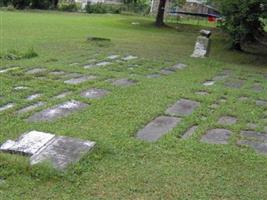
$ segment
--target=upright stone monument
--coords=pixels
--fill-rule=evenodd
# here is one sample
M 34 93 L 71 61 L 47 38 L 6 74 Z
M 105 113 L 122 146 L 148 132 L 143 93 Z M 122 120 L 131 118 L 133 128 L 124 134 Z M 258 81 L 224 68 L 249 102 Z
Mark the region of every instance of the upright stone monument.
M 205 30 L 201 30 L 200 32 L 200 36 L 198 36 L 195 46 L 193 54 L 192 53 L 191 57 L 198 58 L 204 58 L 208 56 L 210 48 L 210 41 L 211 31 Z

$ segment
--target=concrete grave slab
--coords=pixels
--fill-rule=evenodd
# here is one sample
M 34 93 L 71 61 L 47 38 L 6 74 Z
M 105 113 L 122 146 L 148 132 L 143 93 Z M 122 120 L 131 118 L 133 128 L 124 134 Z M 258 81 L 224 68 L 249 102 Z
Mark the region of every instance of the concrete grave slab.
M 111 62 L 103 61 L 104 62 L 100 62 L 95 65 L 98 67 L 100 67 L 109 65 L 113 64 Z
M 100 98 L 106 96 L 109 92 L 106 90 L 102 89 L 92 88 L 93 89 L 89 89 L 81 93 L 81 96 L 92 99 Z
M 131 86 L 137 83 L 136 81 L 128 79 L 115 79 L 117 80 L 112 80 L 112 84 L 116 86 L 121 86 L 126 87 Z
M 191 127 L 183 134 L 182 139 L 189 139 L 196 131 L 198 127 L 198 125 L 197 127 L 196 125 Z
M 39 98 L 43 95 L 39 93 L 35 93 L 37 94 L 33 94 L 27 97 L 26 99 L 29 101 L 31 101 Z
M 141 130 L 137 133 L 137 138 L 148 142 L 154 142 L 158 140 L 163 136 L 165 135 L 178 125 L 178 124 L 181 120 L 180 118 L 163 116 L 160 116 L 148 124 Z
M 38 102 L 34 104 L 23 108 L 17 111 L 18 114 L 21 114 L 29 112 L 35 110 L 35 109 L 43 106 L 46 104 L 43 102 Z
M 50 161 L 50 162 L 53 166 L 55 168 L 59 170 L 63 170 L 65 169 L 71 164 L 78 162 L 84 154 L 88 153 L 95 145 L 95 142 L 89 141 L 84 141 L 79 139 L 67 137 L 59 136 L 55 137 L 53 141 L 48 145 L 43 148 L 40 152 L 32 156 L 30 160 L 31 164 L 32 165 L 33 165 L 44 162 L 45 161 Z
M 168 108 L 165 112 L 165 114 L 169 115 L 174 116 L 182 117 L 187 116 L 193 113 L 195 109 L 197 109 L 200 105 L 200 103 L 195 101 L 184 99 L 178 100 L 175 104 Z
M 217 123 L 221 125 L 227 125 L 225 126 L 232 125 L 236 124 L 237 120 L 237 118 L 230 116 L 222 116 L 218 121 Z
M 225 87 L 236 89 L 237 89 L 241 88 L 244 84 L 244 80 L 230 80 L 224 83 Z
M 210 81 L 206 81 L 202 84 L 205 86 L 211 86 L 215 84 L 215 81 L 209 80 Z
M 63 92 L 54 97 L 54 98 L 59 99 L 65 98 L 66 97 L 72 94 L 72 92 L 70 91 L 67 91 Z
M 145 76 L 148 78 L 158 78 L 162 75 L 158 74 L 149 74 Z
M 248 140 L 257 141 L 263 142 L 267 142 L 267 134 L 262 133 L 254 131 L 241 131 L 240 135 L 244 138 Z
M 29 87 L 23 86 L 17 86 L 13 89 L 19 91 L 20 90 L 24 90 L 29 89 Z
M 94 80 L 98 77 L 92 75 L 90 76 L 84 76 L 76 78 L 74 78 L 64 81 L 64 83 L 72 85 L 77 85 L 82 83 L 85 82 L 89 81 Z
M 238 145 L 243 146 L 248 146 L 255 150 L 257 153 L 267 155 L 267 143 L 263 143 L 255 141 L 239 140 L 237 143 Z
M 30 122 L 39 122 L 52 121 L 62 117 L 68 116 L 70 114 L 76 111 L 82 110 L 83 109 L 89 105 L 78 101 L 72 100 L 70 101 L 68 101 L 62 104 L 57 105 L 53 107 L 42 111 L 34 114 L 30 117 L 29 117 L 27 121 Z
M 35 74 L 39 74 L 47 71 L 47 69 L 43 68 L 34 68 L 29 70 L 25 73 L 31 75 Z
M 266 107 L 267 109 L 267 101 L 263 100 L 257 100 L 256 103 L 257 107 L 258 106 Z
M 8 103 L 8 104 L 1 106 L 0 107 L 0 112 L 5 111 L 14 107 L 16 105 L 13 103 Z
M 226 129 L 211 129 L 213 130 L 209 130 L 201 139 L 201 142 L 212 144 L 228 144 L 228 141 L 230 137 L 232 134 L 232 132 Z
M 36 153 L 50 141 L 55 137 L 53 134 L 45 133 L 37 131 L 32 131 L 22 135 L 19 139 L 15 141 L 9 140 L 2 145 L 1 145 L 0 149 L 1 151 L 15 153 L 22 154 L 30 156 L 34 155 Z
M 121 56 L 117 55 L 111 55 L 106 58 L 112 60 L 119 58 Z
M 127 61 L 133 60 L 139 58 L 136 56 L 128 55 L 130 56 L 127 56 L 123 58 L 122 59 L 122 60 Z

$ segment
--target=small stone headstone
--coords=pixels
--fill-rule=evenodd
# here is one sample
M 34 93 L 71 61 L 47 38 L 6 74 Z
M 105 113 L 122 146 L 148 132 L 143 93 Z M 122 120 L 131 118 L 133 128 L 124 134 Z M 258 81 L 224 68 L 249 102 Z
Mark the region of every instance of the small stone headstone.
M 136 81 L 131 80 L 127 79 L 116 79 L 118 80 L 113 80 L 112 83 L 113 85 L 118 86 L 122 86 L 126 87 L 131 86 L 137 83 L 136 82 Z
M 139 58 L 136 56 L 128 55 L 130 56 L 127 56 L 123 58 L 122 59 L 122 60 L 127 61 L 133 60 Z
M 201 36 L 198 37 L 196 42 L 193 54 L 192 53 L 191 57 L 198 58 L 203 58 L 207 56 L 208 56 L 209 51 L 210 47 L 210 41 L 209 37 L 205 36 L 204 37 L 202 33 L 201 32 Z
M 38 102 L 34 104 L 23 108 L 17 111 L 18 114 L 21 114 L 29 112 L 34 110 L 39 107 L 43 106 L 46 104 L 43 102 Z
M 33 94 L 27 97 L 26 99 L 29 101 L 31 101 L 39 98 L 43 95 L 42 94 L 36 93 L 37 94 Z
M 199 107 L 200 105 L 200 103 L 195 101 L 183 99 L 178 101 L 175 104 L 168 108 L 165 112 L 167 115 L 176 116 L 180 117 L 187 116 L 193 113 L 195 109 Z
M 191 127 L 183 134 L 182 139 L 188 139 L 194 134 L 198 127 L 199 126 L 193 126 Z
M 215 81 L 212 81 L 211 80 L 204 82 L 203 85 L 206 86 L 211 86 L 215 84 Z
M 267 109 L 267 101 L 263 100 L 257 100 L 256 103 L 257 107 L 258 106 L 266 107 Z
M 150 142 L 154 142 L 158 140 L 164 135 L 171 131 L 172 129 L 176 127 L 181 120 L 181 119 L 174 117 L 161 116 L 155 119 L 147 125 L 141 130 L 137 133 L 137 138 L 142 140 Z
M 64 81 L 64 83 L 72 85 L 77 85 L 87 81 L 95 80 L 97 77 L 95 76 L 90 75 L 92 76 L 84 76 L 76 78 L 74 78 Z
M 31 74 L 29 75 L 33 74 L 37 74 L 42 73 L 48 70 L 44 68 L 34 68 L 26 72 L 26 74 Z
M 13 108 L 15 105 L 14 103 L 8 103 L 8 104 L 1 106 L 0 107 L 0 112 Z
M 52 121 L 62 117 L 68 116 L 70 114 L 76 111 L 82 110 L 83 109 L 89 105 L 78 101 L 72 100 L 73 101 L 68 101 L 62 104 L 57 105 L 53 107 L 42 111 L 34 114 L 30 117 L 28 119 L 29 122 L 39 122 Z
M 99 98 L 106 96 L 109 92 L 107 90 L 94 88 L 92 89 L 90 89 L 85 91 L 81 93 L 81 96 L 92 99 Z
M 223 125 L 227 125 L 225 126 L 236 124 L 237 120 L 235 117 L 229 116 L 225 116 L 221 117 L 218 121 L 218 124 Z
M 212 144 L 228 144 L 228 141 L 230 137 L 232 134 L 232 132 L 228 130 L 224 129 L 214 129 L 210 130 L 201 138 L 201 142 Z

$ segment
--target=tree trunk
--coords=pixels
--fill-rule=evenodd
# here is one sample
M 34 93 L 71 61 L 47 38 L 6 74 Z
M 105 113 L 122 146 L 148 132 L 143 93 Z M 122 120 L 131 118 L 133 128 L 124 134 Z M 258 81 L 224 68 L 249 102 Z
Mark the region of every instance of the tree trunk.
M 166 0 L 160 0 L 159 4 L 158 11 L 156 19 L 156 26 L 160 27 L 164 25 L 164 14 L 165 10 Z
M 235 41 L 232 46 L 233 49 L 238 51 L 242 51 L 241 42 L 239 42 Z

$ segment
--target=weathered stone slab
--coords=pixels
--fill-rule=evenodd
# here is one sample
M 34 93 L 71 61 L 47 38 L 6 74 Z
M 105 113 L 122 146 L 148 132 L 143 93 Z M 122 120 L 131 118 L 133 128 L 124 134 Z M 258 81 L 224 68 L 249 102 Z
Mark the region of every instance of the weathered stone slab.
M 236 124 L 237 120 L 235 117 L 229 116 L 223 116 L 218 120 L 218 124 L 223 125 L 228 125 L 226 126 L 231 125 L 232 125 Z
M 39 107 L 43 106 L 46 104 L 43 102 L 38 102 L 34 104 L 23 108 L 17 111 L 18 114 L 21 114 L 29 112 L 34 110 Z
M 65 98 L 65 97 L 70 95 L 73 93 L 70 91 L 67 91 L 63 92 L 54 97 L 54 98 L 59 99 Z
M 48 74 L 58 76 L 63 75 L 67 73 L 65 71 L 55 70 L 57 71 L 53 71 Z
M 158 74 L 149 74 L 145 76 L 148 78 L 158 78 L 162 75 Z
M 256 103 L 257 107 L 258 106 L 266 107 L 267 109 L 267 101 L 263 100 L 257 100 Z
M 251 89 L 255 92 L 262 92 L 264 90 L 263 86 L 258 83 L 255 83 L 252 87 Z
M 194 134 L 198 127 L 199 126 L 193 126 L 191 127 L 183 134 L 182 139 L 188 139 Z
M 206 81 L 202 84 L 205 86 L 211 86 L 215 84 L 215 81 L 209 80 L 210 81 Z
M 117 55 L 111 55 L 106 58 L 112 60 L 119 58 L 121 56 Z
M 25 90 L 29 88 L 25 86 L 24 86 L 17 86 L 13 89 L 16 90 Z
M 244 85 L 244 80 L 230 80 L 226 82 L 225 81 L 224 85 L 229 88 L 239 89 L 240 88 Z
M 72 113 L 83 109 L 89 105 L 78 101 L 72 100 L 73 101 L 68 101 L 64 103 L 42 111 L 34 114 L 30 117 L 28 119 L 29 122 L 36 122 L 51 121 L 55 120 L 59 118 L 67 116 Z
M 111 62 L 103 61 L 104 62 L 100 62 L 95 65 L 98 67 L 106 66 L 112 64 Z
M 0 73 L 4 73 L 18 69 L 20 68 L 18 67 L 12 67 L 10 68 L 0 69 Z
M 27 71 L 26 74 L 37 74 L 42 73 L 47 71 L 47 69 L 43 68 L 34 68 L 32 69 Z
M 83 76 L 83 74 L 77 73 L 68 73 L 64 75 L 63 74 L 63 78 L 68 79 L 74 78 L 78 78 Z
M 38 153 L 32 156 L 30 160 L 32 165 L 33 165 L 46 161 L 50 161 L 54 168 L 61 170 L 65 169 L 71 164 L 78 162 L 84 154 L 89 152 L 95 145 L 95 142 L 87 141 L 85 141 L 78 139 L 67 137 L 60 136 L 58 137 L 57 137 L 48 145 Z
M 22 154 L 31 156 L 37 152 L 43 147 L 50 141 L 55 137 L 54 135 L 37 131 L 31 131 L 31 132 L 23 134 L 19 139 L 15 141 L 9 140 L 0 147 L 0 150 L 3 151 L 14 153 Z
M 64 83 L 73 85 L 77 85 L 87 81 L 94 80 L 98 77 L 92 75 L 90 76 L 84 76 L 76 78 L 74 78 L 64 81 Z
M 193 55 L 192 53 L 191 57 L 198 58 L 203 58 L 207 56 L 209 52 L 210 45 L 210 41 L 209 38 L 201 36 L 200 35 L 197 39 L 194 50 Z
M 240 135 L 248 140 L 254 140 L 262 142 L 267 142 L 267 134 L 261 133 L 254 131 L 241 131 Z
M 175 71 L 177 70 L 181 70 L 187 67 L 187 65 L 185 64 L 179 63 L 169 68 Z
M 90 69 L 96 67 L 96 65 L 94 64 L 88 64 L 84 66 L 84 69 Z
M 213 80 L 216 81 L 220 81 L 224 80 L 229 76 L 227 75 L 218 75 L 214 77 Z
M 141 130 L 137 133 L 137 138 L 143 140 L 150 142 L 154 142 L 158 140 L 163 136 L 165 135 L 178 125 L 178 124 L 181 120 L 181 119 L 174 117 L 161 116 L 155 119 L 147 125 Z
M 26 99 L 29 101 L 31 101 L 39 98 L 43 95 L 39 93 L 35 93 L 37 94 L 33 94 L 27 97 Z
M 165 112 L 167 115 L 176 116 L 180 117 L 187 116 L 193 113 L 195 109 L 199 107 L 200 105 L 200 103 L 195 101 L 183 99 L 180 100 L 175 103 L 175 104 L 168 108 Z
M 196 94 L 201 96 L 205 96 L 209 95 L 209 93 L 205 91 L 199 91 L 194 94 Z
M 230 137 L 232 134 L 232 132 L 228 130 L 224 129 L 214 129 L 210 130 L 201 138 L 201 142 L 212 144 L 228 144 L 228 141 Z
M 240 140 L 236 143 L 239 145 L 244 146 L 248 146 L 255 150 L 257 153 L 267 155 L 267 143 L 263 143 L 255 141 Z
M 109 92 L 107 90 L 101 89 L 94 88 L 87 90 L 81 93 L 81 96 L 92 99 L 99 98 L 106 96 Z
M 127 61 L 133 60 L 139 58 L 136 56 L 128 55 L 130 56 L 127 56 L 123 58 L 122 59 L 122 60 Z
M 168 69 L 164 69 L 160 70 L 160 73 L 164 75 L 169 75 L 175 72 L 175 71 Z
M 0 107 L 0 112 L 13 108 L 15 105 L 14 103 L 8 103 L 8 104 L 1 106 Z
M 118 79 L 116 80 L 112 80 L 112 84 L 116 86 L 122 86 L 126 87 L 131 86 L 137 83 L 135 82 L 137 81 L 126 79 Z
M 258 129 L 256 128 L 258 127 L 257 124 L 251 123 L 247 123 L 247 129 L 252 130 Z

